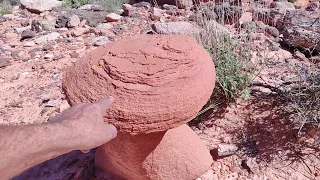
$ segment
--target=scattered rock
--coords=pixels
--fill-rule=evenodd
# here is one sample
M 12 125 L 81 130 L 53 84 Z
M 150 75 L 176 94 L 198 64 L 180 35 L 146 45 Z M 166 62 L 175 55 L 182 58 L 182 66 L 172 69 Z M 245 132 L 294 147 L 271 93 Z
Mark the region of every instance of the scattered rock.
M 272 42 L 270 46 L 271 46 L 270 49 L 272 51 L 278 51 L 281 47 L 279 43 L 273 42 Z
M 195 180 L 217 180 L 219 179 L 216 173 L 211 169 L 209 170 L 202 175 L 198 178 Z
M 70 28 L 78 26 L 80 23 L 80 19 L 77 15 L 73 15 L 69 18 L 67 26 L 68 27 Z
M 21 5 L 29 11 L 33 13 L 41 13 L 47 11 L 51 11 L 53 8 L 58 7 L 62 5 L 62 1 L 54 0 L 20 0 Z
M 58 60 L 64 58 L 64 55 L 63 54 L 59 54 L 57 55 L 53 55 L 55 56 L 51 59 L 54 60 Z
M 270 26 L 267 26 L 265 29 L 266 33 L 270 35 L 271 36 L 275 37 L 276 38 L 280 36 L 280 33 L 278 29 L 274 27 Z
M 59 103 L 59 101 L 55 99 L 51 99 L 47 100 L 44 100 L 43 102 L 45 105 L 45 107 L 57 107 L 57 106 Z
M 78 28 L 74 30 L 73 30 L 72 34 L 74 37 L 78 37 L 86 33 L 90 32 L 91 31 L 87 28 Z
M 79 57 L 79 53 L 75 52 L 73 52 L 69 53 L 70 57 L 73 58 L 78 58 Z
M 21 34 L 21 40 L 23 40 L 35 37 L 36 34 L 37 33 L 29 29 L 24 30 Z
M 95 4 L 86 4 L 84 5 L 79 8 L 80 10 L 95 11 L 103 11 L 104 10 L 103 6 Z
M 2 23 L 6 21 L 6 17 L 5 19 L 4 17 L 0 15 L 0 23 Z
M 119 15 L 114 13 L 110 13 L 106 15 L 105 20 L 108 22 L 116 22 L 120 20 L 121 20 L 122 17 Z
M 30 20 L 28 19 L 24 19 L 26 20 L 21 21 L 21 26 L 26 27 L 30 25 Z
M 165 4 L 162 6 L 163 9 L 168 10 L 174 10 L 172 11 L 178 10 L 178 7 L 173 5 Z
M 111 42 L 108 37 L 104 36 L 100 36 L 100 37 L 93 38 L 91 41 L 91 45 L 92 44 L 95 46 L 103 46 Z
M 60 33 L 56 32 L 52 32 L 52 33 L 42 36 L 36 39 L 35 38 L 35 43 L 39 44 L 44 43 L 49 41 L 53 41 L 59 38 L 60 37 Z
M 40 22 L 42 29 L 43 30 L 47 31 L 51 31 L 55 30 L 55 26 L 56 24 L 52 22 L 44 20 L 40 21 Z
M 43 31 L 42 30 L 42 26 L 38 20 L 33 20 L 31 24 L 31 30 L 37 32 Z
M 97 27 L 98 30 L 102 32 L 112 29 L 113 26 L 111 24 L 107 23 L 101 23 L 103 24 L 98 24 Z
M 274 1 L 276 2 L 272 2 L 270 5 L 270 8 L 283 9 L 295 9 L 295 7 L 291 2 L 283 1 Z
M 54 44 L 50 43 L 49 43 L 45 45 L 44 45 L 42 49 L 45 51 L 48 51 L 53 49 L 54 48 Z
M 151 10 L 152 12 L 151 17 L 150 15 L 151 20 L 156 21 L 160 21 L 160 19 L 162 16 L 164 12 L 163 10 L 155 7 L 154 6 Z
M 12 20 L 18 18 L 13 14 L 5 14 L 1 16 L 7 20 Z
M 183 21 L 179 21 L 181 22 L 177 22 L 159 23 L 155 23 L 151 26 L 153 30 L 154 31 L 159 34 L 184 34 L 191 35 L 197 32 L 198 31 L 196 27 L 194 27 L 191 23 Z
M 305 62 L 309 62 L 308 58 L 306 58 L 306 56 L 302 53 L 299 51 L 295 51 L 294 53 L 295 57 L 299 58 L 300 60 Z
M 21 34 L 24 30 L 31 29 L 31 26 L 27 26 L 29 27 L 13 27 L 14 31 L 19 34 Z
M 123 4 L 122 6 L 123 12 L 124 10 L 123 15 L 126 16 L 132 16 L 134 11 L 133 5 L 132 7 L 130 4 Z
M 230 33 L 229 29 L 222 25 L 218 23 L 214 20 L 208 20 L 206 24 L 207 28 L 212 29 L 214 29 L 216 34 L 219 36 L 226 36 L 231 35 L 231 31 Z M 202 33 L 206 33 L 205 31 L 201 30 L 200 29 L 200 34 Z
M 36 45 L 34 41 L 27 41 L 29 42 L 25 42 L 24 47 L 32 47 Z
M 55 56 L 52 54 L 45 54 L 44 59 L 53 59 Z
M 10 65 L 11 63 L 10 62 L 10 58 L 0 58 L 0 68 L 3 68 Z
M 60 106 L 59 111 L 60 113 L 65 110 L 69 108 L 70 107 L 69 103 L 65 100 L 63 100 Z
M 67 27 L 68 20 L 70 19 L 70 16 L 75 15 L 77 15 L 79 18 L 81 22 L 86 22 L 89 26 L 94 27 L 101 23 L 104 23 L 105 21 L 106 16 L 108 13 L 104 11 L 91 11 L 75 9 L 72 9 L 65 12 L 60 12 L 60 14 L 57 19 L 56 26 L 56 27 L 61 28 Z M 81 25 L 78 26 L 81 27 Z
M 217 150 L 218 154 L 216 154 L 220 157 L 228 156 L 234 154 L 235 154 L 235 153 L 238 149 L 238 147 L 234 144 L 220 143 L 222 144 L 218 144 L 218 146 Z
M 17 39 L 19 35 L 15 33 L 5 33 L 4 35 L 6 39 L 10 41 L 13 40 Z
M 68 21 L 70 18 L 71 17 L 67 15 L 69 14 L 62 14 L 64 15 L 59 15 L 56 21 L 56 23 L 55 27 L 59 28 L 63 28 L 67 27 L 68 23 Z
M 11 52 L 11 56 L 17 58 L 18 57 L 22 57 L 24 55 L 24 51 L 18 50 L 14 50 L 12 51 Z

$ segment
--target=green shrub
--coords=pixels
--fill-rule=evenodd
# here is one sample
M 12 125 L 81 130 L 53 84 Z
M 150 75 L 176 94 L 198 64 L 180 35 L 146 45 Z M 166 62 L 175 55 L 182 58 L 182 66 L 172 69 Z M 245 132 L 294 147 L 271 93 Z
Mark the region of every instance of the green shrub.
M 122 4 L 127 3 L 129 3 L 129 0 L 91 0 L 90 3 L 102 5 L 107 11 L 109 11 L 113 12 L 117 10 L 122 9 Z
M 0 14 L 3 15 L 8 14 L 12 14 L 12 11 L 10 10 L 0 10 Z
M 210 99 L 203 109 L 199 114 L 203 113 L 204 111 L 214 107 L 218 104 L 227 104 L 231 102 L 235 102 L 237 98 L 248 99 L 250 96 L 251 90 L 250 86 L 253 78 L 259 73 L 257 66 L 262 64 L 263 56 L 263 47 L 261 45 L 257 46 L 254 41 L 253 32 L 256 32 L 256 28 L 239 29 L 235 34 L 228 33 L 228 29 L 220 24 L 218 24 L 209 18 L 204 16 L 199 16 L 196 21 L 201 31 L 194 36 L 198 41 L 210 54 L 215 64 L 216 70 L 216 82 L 214 91 Z M 257 55 L 253 62 L 252 60 L 253 54 Z M 259 53 L 258 48 L 262 49 Z
M 12 9 L 13 1 L 2 0 L 0 3 L 0 13 L 1 15 L 8 14 L 12 14 L 12 10 L 10 9 Z
M 297 0 L 287 0 L 292 3 L 293 3 L 297 2 Z
M 218 93 L 219 96 L 224 95 L 226 99 L 230 99 L 234 100 L 239 97 L 245 99 L 249 97 L 250 93 L 250 88 L 248 87 L 251 82 L 252 75 L 245 71 L 244 65 L 244 61 L 249 61 L 250 59 L 245 58 L 251 58 L 251 56 L 246 57 L 240 53 L 245 51 L 241 50 L 237 50 L 242 45 L 238 44 L 232 43 L 232 39 L 229 37 L 225 37 L 223 43 L 216 46 L 214 51 L 212 48 L 208 50 L 210 54 L 215 54 L 215 60 L 217 80 L 216 89 L 214 93 Z
M 241 98 L 246 99 L 250 97 L 250 86 L 252 79 L 257 71 L 256 64 L 252 63 L 251 61 L 254 44 L 252 38 L 246 36 L 242 39 L 235 38 L 220 32 L 223 31 L 217 26 L 212 26 L 210 22 L 205 19 L 202 19 L 200 25 L 203 31 L 196 36 L 196 38 L 201 45 L 210 53 L 215 64 L 216 70 L 216 85 L 210 100 L 204 108 L 204 109 L 217 106 L 215 104 L 234 102 L 237 98 Z

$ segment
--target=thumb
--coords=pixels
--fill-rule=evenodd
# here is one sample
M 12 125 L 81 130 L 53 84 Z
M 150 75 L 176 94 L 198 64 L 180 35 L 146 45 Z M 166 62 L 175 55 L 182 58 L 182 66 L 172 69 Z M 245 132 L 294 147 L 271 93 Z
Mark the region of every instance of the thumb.
M 95 104 L 99 105 L 101 107 L 102 111 L 102 115 L 104 116 L 106 111 L 108 110 L 106 109 L 110 109 L 109 108 L 114 101 L 114 98 L 113 97 L 109 97 L 105 99 L 102 99 L 94 103 Z
M 103 140 L 102 144 L 106 143 L 113 139 L 117 136 L 117 131 L 116 127 L 110 124 L 102 124 L 100 127 L 101 136 L 102 142 Z

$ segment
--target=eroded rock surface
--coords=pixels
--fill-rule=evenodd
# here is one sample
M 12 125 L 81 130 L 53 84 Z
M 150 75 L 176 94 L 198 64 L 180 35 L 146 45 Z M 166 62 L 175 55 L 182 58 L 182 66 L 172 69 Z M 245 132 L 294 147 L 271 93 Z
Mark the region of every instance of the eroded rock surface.
M 214 87 L 215 77 L 214 65 L 210 56 L 193 38 L 185 35 L 142 35 L 113 42 L 94 51 L 89 53 L 85 56 L 72 68 L 66 72 L 63 82 L 63 88 L 70 104 L 74 105 L 81 102 L 93 101 L 110 96 L 115 97 L 115 102 L 105 116 L 105 121 L 113 124 L 118 128 L 120 132 L 128 132 L 132 134 L 141 133 L 148 133 L 162 131 L 176 127 L 191 120 L 208 100 Z
M 191 129 L 188 125 L 184 124 L 176 128 L 163 132 L 153 133 L 146 135 L 143 134 L 134 136 L 130 136 L 123 134 L 118 134 L 117 138 L 99 148 L 98 149 L 95 156 L 95 162 L 97 166 L 111 173 L 127 179 L 151 180 L 166 180 L 170 179 L 179 180 L 190 180 L 195 179 L 207 171 L 212 163 L 212 158 L 206 146 L 202 143 L 200 139 Z

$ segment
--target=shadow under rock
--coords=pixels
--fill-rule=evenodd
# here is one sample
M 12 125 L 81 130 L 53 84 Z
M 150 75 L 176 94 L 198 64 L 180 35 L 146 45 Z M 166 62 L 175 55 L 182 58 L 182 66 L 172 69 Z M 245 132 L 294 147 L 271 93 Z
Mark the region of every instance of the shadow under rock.
M 94 158 L 95 149 L 87 153 L 83 153 L 80 151 L 73 151 L 44 162 L 29 169 L 13 179 L 14 180 L 72 180 L 76 179 L 79 180 L 88 180 L 93 179 L 95 170 L 94 165 L 94 161 L 93 156 Z

